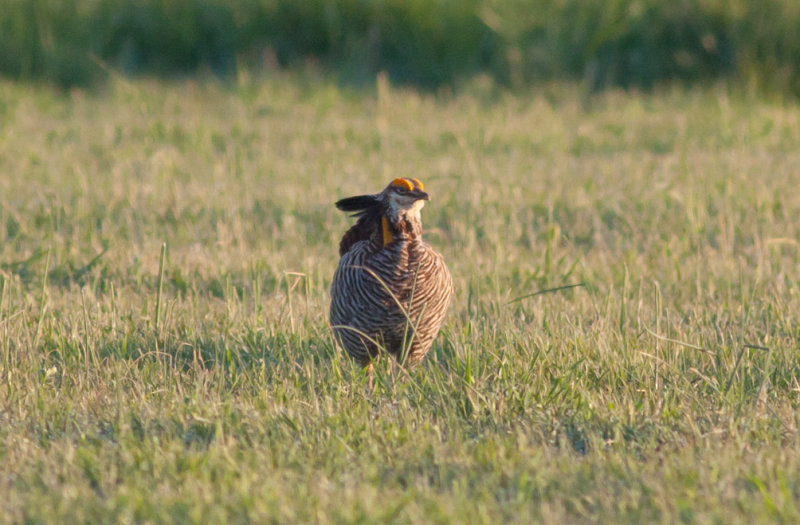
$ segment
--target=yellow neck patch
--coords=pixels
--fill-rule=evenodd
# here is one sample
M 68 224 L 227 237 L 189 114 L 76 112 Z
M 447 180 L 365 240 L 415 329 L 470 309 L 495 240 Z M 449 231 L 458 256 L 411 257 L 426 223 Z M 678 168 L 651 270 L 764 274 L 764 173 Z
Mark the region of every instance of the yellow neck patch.
M 388 219 L 384 215 L 381 219 L 383 236 L 383 246 L 385 247 L 392 242 L 393 238 L 389 225 Z

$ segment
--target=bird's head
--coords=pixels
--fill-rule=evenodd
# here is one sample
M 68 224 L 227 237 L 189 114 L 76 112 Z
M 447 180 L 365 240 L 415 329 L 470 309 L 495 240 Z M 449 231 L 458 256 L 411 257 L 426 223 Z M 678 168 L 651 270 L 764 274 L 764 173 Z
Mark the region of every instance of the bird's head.
M 381 199 L 384 204 L 387 217 L 391 220 L 396 220 L 405 216 L 420 221 L 420 211 L 424 205 L 425 201 L 429 200 L 429 196 L 424 190 L 423 184 L 417 179 L 413 178 L 396 178 L 385 188 L 381 194 Z
M 423 184 L 417 178 L 396 178 L 386 186 L 384 190 L 378 194 L 364 195 L 342 199 L 336 203 L 337 208 L 343 211 L 354 212 L 357 217 L 376 211 L 393 222 L 404 217 L 420 220 L 420 211 L 424 205 L 424 201 L 429 200 L 429 196 L 424 190 Z

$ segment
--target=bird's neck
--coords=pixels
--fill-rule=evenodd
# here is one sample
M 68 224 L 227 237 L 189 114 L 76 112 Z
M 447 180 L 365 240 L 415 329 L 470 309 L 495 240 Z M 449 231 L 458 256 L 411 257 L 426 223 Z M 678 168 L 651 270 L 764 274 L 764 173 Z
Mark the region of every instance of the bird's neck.
M 418 220 L 418 214 L 400 214 L 394 218 L 388 215 L 381 216 L 381 225 L 382 241 L 383 247 L 398 239 L 412 240 L 421 240 L 422 234 L 421 222 Z

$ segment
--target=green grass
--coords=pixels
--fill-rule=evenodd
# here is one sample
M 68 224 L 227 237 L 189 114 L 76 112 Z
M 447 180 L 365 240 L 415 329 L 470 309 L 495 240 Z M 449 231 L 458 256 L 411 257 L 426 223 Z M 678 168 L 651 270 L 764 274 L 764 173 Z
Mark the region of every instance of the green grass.
M 63 87 L 101 87 L 111 72 L 169 77 L 194 73 L 214 73 L 229 81 L 242 71 L 269 73 L 280 67 L 323 69 L 349 85 L 368 85 L 378 72 L 386 72 L 393 82 L 433 90 L 455 86 L 478 74 L 490 75 L 495 81 L 518 90 L 547 81 L 579 81 L 590 94 L 618 86 L 650 89 L 666 81 L 709 82 L 729 79 L 774 96 L 800 97 L 800 3 L 795 0 L 682 0 L 673 3 L 656 0 L 301 0 L 0 0 L 0 76 L 19 81 L 46 82 Z
M 479 80 L 456 95 L 428 96 L 380 84 L 375 92 L 342 90 L 322 79 L 276 76 L 265 81 L 243 80 L 227 88 L 204 82 L 113 81 L 97 97 L 0 82 L 0 500 L 0 522 L 499 522 L 794 522 L 800 518 L 799 367 L 800 107 L 753 100 L 722 87 L 706 90 L 663 89 L 651 95 L 610 92 L 583 106 L 579 88 L 555 84 L 512 98 Z M 427 239 L 446 256 L 457 287 L 447 321 L 426 362 L 403 380 L 383 359 L 377 367 L 377 391 L 368 394 L 363 376 L 333 345 L 326 318 L 338 239 L 350 221 L 331 205 L 339 197 L 379 190 L 392 177 L 406 175 L 421 178 L 433 197 L 423 214 Z M 586 285 L 513 301 L 529 293 L 573 283 Z

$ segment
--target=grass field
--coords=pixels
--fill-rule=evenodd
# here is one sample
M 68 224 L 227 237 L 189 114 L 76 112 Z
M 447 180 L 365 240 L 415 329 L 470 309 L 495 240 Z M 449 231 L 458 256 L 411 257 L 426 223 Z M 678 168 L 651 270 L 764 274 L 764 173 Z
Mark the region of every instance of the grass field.
M 800 351 L 800 253 L 800 106 L 748 98 L 726 88 L 666 89 L 650 95 L 609 92 L 582 105 L 579 89 L 568 85 L 543 86 L 525 95 L 509 96 L 478 80 L 458 94 L 422 95 L 379 83 L 374 91 L 345 91 L 323 79 L 289 75 L 225 86 L 199 81 L 114 81 L 94 96 L 0 82 L 0 522 L 431 522 L 694 522 L 701 523 L 794 522 L 800 519 Z M 423 214 L 427 240 L 446 256 L 457 288 L 447 321 L 425 364 L 405 377 L 380 361 L 375 392 L 369 395 L 362 374 L 335 348 L 325 320 L 339 237 L 350 221 L 331 204 L 343 196 L 379 190 L 396 175 L 420 177 L 433 197 Z M 537 291 L 576 283 L 584 286 L 527 297 Z

